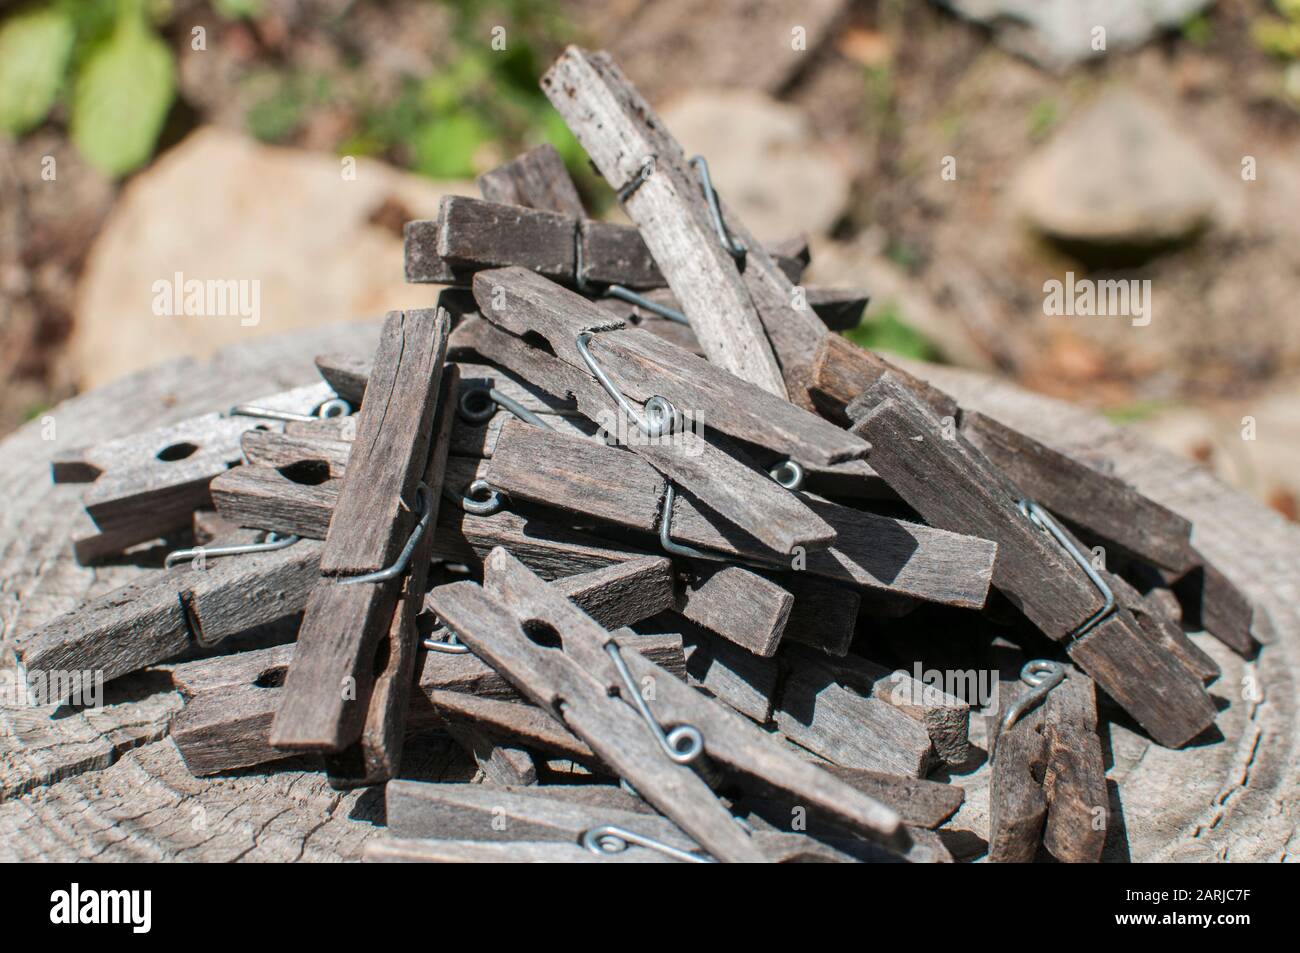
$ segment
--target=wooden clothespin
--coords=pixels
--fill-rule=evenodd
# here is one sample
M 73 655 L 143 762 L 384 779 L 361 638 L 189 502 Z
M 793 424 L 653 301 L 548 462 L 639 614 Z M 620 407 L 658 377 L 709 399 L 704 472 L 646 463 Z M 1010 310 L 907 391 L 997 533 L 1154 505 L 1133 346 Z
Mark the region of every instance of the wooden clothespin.
M 321 560 L 322 577 L 308 602 L 283 700 L 270 733 L 272 745 L 283 750 L 341 751 L 361 739 L 375 685 L 375 652 L 383 635 L 391 629 L 405 571 L 414 549 L 433 521 L 439 492 L 419 483 L 427 472 L 434 417 L 450 324 L 448 313 L 441 309 L 390 313 L 386 321 L 359 420 L 347 471 L 335 505 Z
M 474 276 L 474 293 L 489 320 L 518 335 L 535 332 L 549 341 L 557 356 L 516 354 L 518 359 L 531 361 L 533 374 L 512 368 L 534 384 L 573 392 L 581 410 L 616 437 L 623 432 L 628 447 L 753 536 L 787 555 L 798 545 L 813 550 L 833 540 L 835 532 L 769 476 L 724 451 L 697 432 L 685 428 L 683 414 L 726 434 L 738 428 L 738 419 L 762 420 L 778 431 L 798 409 L 675 347 L 659 360 L 688 359 L 694 363 L 670 370 L 660 364 L 621 377 L 621 364 L 606 358 L 630 334 L 629 346 L 652 342 L 671 347 L 648 333 L 619 330 L 589 301 L 523 269 L 509 268 Z M 852 459 L 866 453 L 866 444 L 805 412 L 811 429 L 799 432 L 810 444 L 822 439 L 820 454 Z M 752 402 L 729 413 L 718 406 L 735 399 Z M 628 402 L 628 397 L 647 404 L 641 411 Z M 801 447 L 801 455 L 818 456 L 811 447 Z M 744 427 L 751 435 L 763 425 Z M 642 392 L 656 386 L 655 394 Z
M 372 784 L 396 775 L 400 765 L 406 728 L 407 711 L 414 680 L 419 642 L 415 621 L 423 603 L 443 478 L 446 468 L 459 382 L 458 368 L 454 364 L 445 368 L 441 377 L 433 435 L 421 484 L 427 488 L 426 511 L 421 518 L 429 521 L 425 531 L 416 542 L 387 631 L 382 634 L 374 656 L 383 662 L 376 672 L 360 739 L 340 752 L 327 754 L 325 759 L 331 784 L 342 787 Z
M 260 541 L 255 533 L 246 532 L 188 551 L 187 559 L 173 560 L 173 567 L 115 590 L 40 627 L 19 643 L 23 664 L 33 696 L 39 705 L 65 702 L 73 685 L 66 680 L 37 677 L 37 673 L 100 673 L 105 681 L 171 659 L 193 648 L 216 645 L 224 639 L 301 611 L 319 575 L 321 545 L 309 540 Z
M 367 860 L 388 859 L 400 852 L 448 851 L 448 844 L 497 844 L 506 850 L 521 850 L 526 856 L 541 845 L 576 846 L 598 858 L 620 858 L 629 850 L 658 853 L 665 859 L 683 862 L 709 861 L 696 842 L 670 821 L 646 809 L 642 803 L 615 788 L 591 786 L 585 791 L 564 789 L 552 794 L 559 786 L 532 789 L 494 790 L 478 785 L 392 781 L 385 789 L 386 815 L 390 834 L 406 843 L 404 847 L 388 842 L 367 852 Z M 826 862 L 854 862 L 854 858 L 807 835 L 777 831 L 759 820 L 760 828 L 749 835 L 768 861 L 815 860 Z M 475 849 L 464 846 L 450 849 L 472 854 Z
M 561 156 L 554 146 L 548 143 L 533 148 L 498 167 L 479 176 L 476 181 L 482 196 L 487 201 L 550 211 L 578 219 L 586 216 L 582 200 Z
M 278 760 L 287 753 L 270 745 L 271 722 L 282 702 L 294 646 L 284 645 L 180 664 L 171 669 L 173 682 L 186 698 L 184 709 L 173 719 L 170 734 L 192 774 L 203 776 Z M 584 761 L 594 760 L 590 750 L 549 715 L 525 703 L 511 684 L 471 653 L 448 650 L 445 637 L 434 633 L 422 642 L 427 650 L 412 681 L 416 687 L 403 722 L 407 733 L 443 727 L 449 720 Z M 628 560 L 615 574 L 605 568 L 557 580 L 556 587 L 584 609 L 610 620 L 641 621 L 634 617 L 659 610 L 672 596 L 657 558 Z M 622 632 L 642 654 L 678 677 L 685 677 L 686 663 L 680 634 L 638 635 L 625 628 Z M 302 605 L 318 577 L 315 564 L 300 586 Z M 626 596 L 616 607 L 610 603 L 613 592 Z M 300 544 L 319 554 L 319 544 Z M 370 750 L 395 750 L 375 744 Z
M 809 670 L 820 676 L 823 682 L 833 681 L 863 697 L 889 705 L 921 726 L 928 736 L 934 759 L 950 765 L 962 765 L 969 757 L 969 726 L 970 704 L 938 688 L 919 681 L 904 671 L 890 669 L 858 655 L 835 657 L 800 646 L 790 646 L 783 653 L 785 662 L 796 670 Z
M 719 860 L 762 860 L 761 854 L 687 762 L 703 755 L 783 790 L 794 791 L 869 835 L 897 845 L 907 839 L 897 815 L 771 743 L 759 730 L 678 681 L 633 650 L 619 645 L 612 636 L 503 550 L 495 550 L 485 562 L 485 588 L 465 581 L 436 588 L 430 596 L 435 612 L 461 640 L 541 707 L 557 716 L 646 799 Z M 649 708 L 637 686 L 653 685 L 654 702 Z
M 542 78 L 541 87 L 619 198 L 667 280 L 709 360 L 759 388 L 784 398 L 788 393 L 757 308 L 736 260 L 743 255 L 771 264 L 770 256 L 745 235 L 733 235 L 735 222 L 723 214 L 704 167 L 689 168 L 685 156 L 651 108 L 607 55 L 569 47 Z M 753 264 L 746 258 L 746 273 Z
M 1058 451 L 981 413 L 962 411 L 959 424 L 963 436 L 1035 500 L 1062 519 L 1126 553 L 1130 553 L 1167 570 L 1183 573 L 1200 562 L 1191 543 L 1191 522 L 1137 492 L 1125 482 Z
M 637 229 L 623 224 L 595 221 L 545 209 L 457 196 L 443 197 L 436 220 L 413 220 L 405 225 L 406 281 L 414 283 L 430 283 L 466 286 L 474 274 L 485 269 L 512 266 L 521 267 L 568 285 L 582 287 L 615 285 L 635 289 L 662 288 L 666 282 Z
M 323 412 L 347 412 L 327 384 L 320 383 L 272 395 L 235 407 L 230 414 L 207 414 L 60 455 L 51 463 L 54 483 L 88 483 L 82 501 L 95 528 L 74 540 L 74 554 L 82 564 L 189 526 L 193 511 L 211 505 L 207 487 L 211 479 L 240 461 L 240 437 L 256 427 L 279 429 L 287 417 L 305 418 Z
M 519 269 L 506 268 L 475 275 L 475 297 L 486 320 L 518 336 L 537 334 L 548 342 L 556 358 L 587 376 L 593 376 L 584 348 L 604 373 L 617 382 L 622 395 L 640 403 L 659 395 L 687 414 L 695 411 L 709 429 L 798 461 L 828 464 L 864 458 L 871 446 L 827 421 L 757 387 L 717 365 L 701 359 L 643 331 L 624 327 L 590 302 L 541 277 Z M 580 348 L 578 338 L 587 331 L 591 335 Z
M 589 440 L 542 432 L 518 422 L 506 422 L 486 471 L 489 484 L 514 498 L 531 501 L 649 533 L 663 533 L 668 518 L 667 534 L 673 543 L 684 544 L 728 560 L 759 562 L 774 569 L 790 569 L 786 556 L 740 533 L 716 516 L 705 503 L 686 493 L 673 494 L 671 511 L 666 510 L 667 490 L 663 476 L 635 455 Z M 996 547 L 982 538 L 967 537 L 806 497 L 805 503 L 836 529 L 836 543 L 828 549 L 807 552 L 805 569 L 808 573 L 858 586 L 973 608 L 982 607 L 993 572 Z M 581 484 L 574 481 L 574 474 L 582 474 Z
M 1035 508 L 1025 493 L 960 434 L 952 431 L 899 380 L 886 373 L 861 397 L 859 405 L 863 413 L 853 430 L 873 440 L 872 465 L 902 498 L 934 526 L 980 535 L 999 544 L 993 582 L 1048 637 L 1063 643 L 1071 658 L 1163 745 L 1181 748 L 1213 723 L 1216 709 L 1202 685 L 1174 656 L 1147 637 L 1129 611 L 1117 604 L 1102 572 L 1094 571 L 1071 536 Z
M 503 510 L 487 515 L 477 515 L 451 505 L 440 508 L 432 551 L 435 559 L 478 562 L 497 546 L 505 546 L 547 579 L 605 567 L 648 554 L 644 551 L 613 543 L 558 523 Z M 314 539 L 325 539 L 342 481 L 333 478 L 307 484 L 296 483 L 279 470 L 262 466 L 239 467 L 213 481 L 213 498 L 219 514 L 238 525 L 266 528 Z M 468 481 L 454 474 L 465 471 L 471 472 L 483 461 L 449 457 L 445 484 L 464 488 Z
M 1025 684 L 1007 683 L 999 689 L 1000 705 L 991 745 L 993 764 L 990 798 L 989 860 L 997 862 L 1032 862 L 1041 844 L 1061 862 L 1095 862 L 1100 860 L 1108 826 L 1109 802 L 1101 744 L 1097 731 L 1096 692 L 1092 681 L 1082 674 L 1058 663 L 1039 660 L 1027 663 L 1022 674 Z
M 1122 558 L 1136 557 L 1154 568 L 1163 586 L 1171 586 L 1189 613 L 1188 625 L 1201 626 L 1243 656 L 1252 654 L 1257 643 L 1253 631 L 1253 605 L 1191 542 L 1191 522 L 1134 489 L 1129 483 L 1104 469 L 1097 461 L 1058 450 L 985 414 L 959 407 L 952 398 L 928 385 L 916 388 L 914 379 L 907 382 L 915 395 L 930 405 L 937 415 L 959 420 L 961 433 L 1028 495 L 1093 541 L 1101 542 Z M 853 400 L 845 411 L 850 420 L 859 418 L 871 408 L 868 402 Z

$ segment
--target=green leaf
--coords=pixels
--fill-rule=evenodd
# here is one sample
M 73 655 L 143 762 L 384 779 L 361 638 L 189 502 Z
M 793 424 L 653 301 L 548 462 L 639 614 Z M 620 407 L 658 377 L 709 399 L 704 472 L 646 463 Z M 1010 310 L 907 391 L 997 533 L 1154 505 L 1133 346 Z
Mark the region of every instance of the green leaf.
M 863 321 L 856 327 L 843 332 L 844 336 L 855 343 L 873 350 L 888 351 L 905 357 L 923 360 L 934 360 L 937 356 L 934 347 L 923 334 L 902 319 L 895 304 L 887 303 L 878 317 Z
M 417 171 L 433 178 L 467 178 L 475 175 L 474 155 L 482 144 L 494 138 L 492 129 L 471 113 L 455 113 L 429 121 L 417 131 L 413 142 L 414 164 Z
M 263 0 L 214 0 L 214 7 L 220 16 L 228 20 L 247 19 L 253 19 L 261 15 L 263 8 Z
M 46 9 L 17 14 L 6 19 L 0 29 L 0 129 L 15 134 L 26 131 L 42 121 L 51 107 L 58 92 L 75 38 L 72 21 L 60 10 Z
M 70 136 L 86 160 L 110 175 L 122 175 L 145 163 L 150 157 L 175 93 L 174 61 L 171 52 L 141 17 L 123 16 L 108 39 L 90 54 L 76 78 L 72 106 Z

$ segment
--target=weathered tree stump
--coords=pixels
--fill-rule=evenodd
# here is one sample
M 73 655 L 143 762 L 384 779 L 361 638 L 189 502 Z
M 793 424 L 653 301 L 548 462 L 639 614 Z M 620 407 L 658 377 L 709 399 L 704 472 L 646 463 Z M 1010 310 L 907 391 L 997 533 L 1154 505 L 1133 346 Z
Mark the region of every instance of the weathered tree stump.
M 1194 464 L 1175 458 L 1084 412 L 984 377 L 942 367 L 913 367 L 965 404 L 1023 430 L 1051 446 L 1106 461 L 1140 490 L 1195 521 L 1195 544 L 1258 603 L 1257 631 L 1272 643 L 1245 662 L 1206 636 L 1194 636 L 1224 669 L 1213 690 L 1223 709 L 1217 722 L 1223 739 L 1178 751 L 1162 749 L 1119 724 L 1104 733 L 1112 797 L 1107 859 L 1204 861 L 1287 859 L 1297 848 L 1295 817 L 1300 796 L 1296 679 L 1300 660 L 1300 529 L 1218 482 Z M 310 761 L 294 761 L 207 779 L 191 778 L 167 736 L 169 719 L 181 706 L 164 667 L 115 681 L 100 709 L 0 707 L 0 860 L 342 860 L 358 858 L 364 840 L 382 831 L 382 796 L 378 790 L 335 793 Z M 317 379 L 311 359 L 323 350 L 372 350 L 379 325 L 362 323 L 258 340 L 220 352 L 211 362 L 175 361 L 66 402 L 0 443 L 0 609 L 6 666 L 26 633 L 51 618 L 122 584 L 162 559 L 160 551 L 92 568 L 76 566 L 69 540 L 82 518 L 79 486 L 53 486 L 48 463 L 60 451 L 159 425 Z M 467 780 L 474 767 L 448 743 L 435 739 L 408 747 L 406 777 Z M 952 778 L 969 793 L 955 826 L 986 837 L 987 767 Z M 1260 701 L 1245 700 L 1242 679 L 1254 679 Z

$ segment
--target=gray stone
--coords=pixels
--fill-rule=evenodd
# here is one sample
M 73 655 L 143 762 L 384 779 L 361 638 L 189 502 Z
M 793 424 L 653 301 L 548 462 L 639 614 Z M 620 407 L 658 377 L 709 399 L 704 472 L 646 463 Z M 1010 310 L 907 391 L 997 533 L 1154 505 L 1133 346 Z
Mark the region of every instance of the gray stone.
M 390 309 L 432 306 L 438 290 L 403 282 L 401 219 L 434 217 L 443 194 L 478 194 L 470 182 L 435 182 L 369 159 L 357 159 L 354 178 L 341 156 L 268 146 L 211 126 L 195 132 L 128 183 L 92 247 L 76 293 L 76 323 L 70 342 L 70 363 L 79 386 L 88 388 L 160 361 L 183 356 L 206 357 L 219 348 L 255 336 L 376 316 Z M 250 294 L 256 287 L 260 314 L 255 324 L 238 314 L 196 315 L 155 314 L 155 281 L 175 283 L 178 272 L 184 281 L 244 281 Z
M 1038 230 L 1057 239 L 1100 245 L 1152 245 L 1181 240 L 1212 223 L 1227 209 L 1226 178 L 1215 169 L 1198 145 L 1183 135 L 1156 108 L 1122 91 L 1104 95 L 1025 162 L 1013 190 L 1015 205 Z
M 938 0 L 942 4 L 965 18 L 990 26 L 1000 46 L 1048 68 L 1060 70 L 1114 51 L 1137 48 L 1164 29 L 1176 28 L 1188 18 L 1210 6 L 1213 0 Z M 1100 26 L 1105 32 L 1105 50 L 1094 49 L 1094 32 Z
M 764 94 L 752 91 L 715 89 L 688 93 L 658 110 L 663 121 L 689 155 L 702 154 L 707 158 L 712 180 L 725 200 L 759 239 L 773 240 L 804 232 L 816 234 L 827 230 L 845 210 L 849 195 L 849 173 L 812 137 L 806 118 L 797 107 L 781 103 Z

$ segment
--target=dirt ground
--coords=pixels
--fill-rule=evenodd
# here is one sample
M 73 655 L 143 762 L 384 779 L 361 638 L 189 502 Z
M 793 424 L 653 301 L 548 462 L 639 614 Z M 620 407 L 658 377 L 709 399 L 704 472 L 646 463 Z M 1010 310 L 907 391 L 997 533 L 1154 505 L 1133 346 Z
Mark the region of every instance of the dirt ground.
M 1133 53 L 1117 53 L 1058 76 L 998 48 L 987 31 L 921 0 L 807 3 L 798 15 L 808 26 L 808 51 L 774 58 L 757 39 L 786 26 L 790 4 L 567 0 L 556 4 L 504 3 L 503 21 L 527 31 L 532 64 L 542 66 L 564 41 L 607 47 L 658 106 L 689 89 L 711 86 L 754 86 L 802 110 L 822 148 L 850 170 L 853 198 L 828 234 L 813 239 L 834 250 L 827 272 L 873 288 L 868 262 L 885 260 L 908 296 L 971 345 L 969 362 L 997 370 L 1028 386 L 1138 421 L 1171 409 L 1231 418 L 1300 384 L 1300 323 L 1293 318 L 1300 273 L 1294 210 L 1300 207 L 1300 110 L 1283 89 L 1283 67 L 1252 39 L 1251 25 L 1270 6 L 1262 0 L 1220 0 L 1192 30 L 1173 32 Z M 202 124 L 240 129 L 284 145 L 334 153 L 372 131 L 366 110 L 399 97 L 405 77 L 442 68 L 489 23 L 462 3 L 266 0 L 254 19 L 225 20 L 203 0 L 178 0 L 160 32 L 179 50 L 196 23 L 209 29 L 209 56 L 179 58 L 179 95 L 161 140 L 160 154 Z M 1249 154 L 1269 173 L 1234 187 L 1231 215 L 1195 241 L 1130 260 L 1106 262 L 1034 236 L 1006 200 L 1025 162 L 1101 93 L 1118 88 L 1133 91 L 1168 115 L 1228 177 Z M 16 141 L 0 141 L 0 376 L 0 434 L 74 392 L 77 382 L 61 357 L 77 320 L 74 289 L 92 243 L 123 187 L 84 167 L 68 140 L 58 108 L 43 126 Z M 1051 321 L 1043 316 L 1043 280 L 1070 270 L 1094 277 L 1150 278 L 1159 308 L 1151 326 L 1134 330 L 1122 322 Z M 398 137 L 384 144 L 378 157 L 399 166 L 421 167 L 421 148 Z M 60 162 L 60 189 L 43 188 L 24 173 L 50 154 Z M 487 142 L 474 155 L 485 168 L 516 144 Z M 957 156 L 961 175 L 955 183 L 937 174 L 938 159 Z M 1282 496 L 1273 505 L 1293 516 L 1295 501 Z

